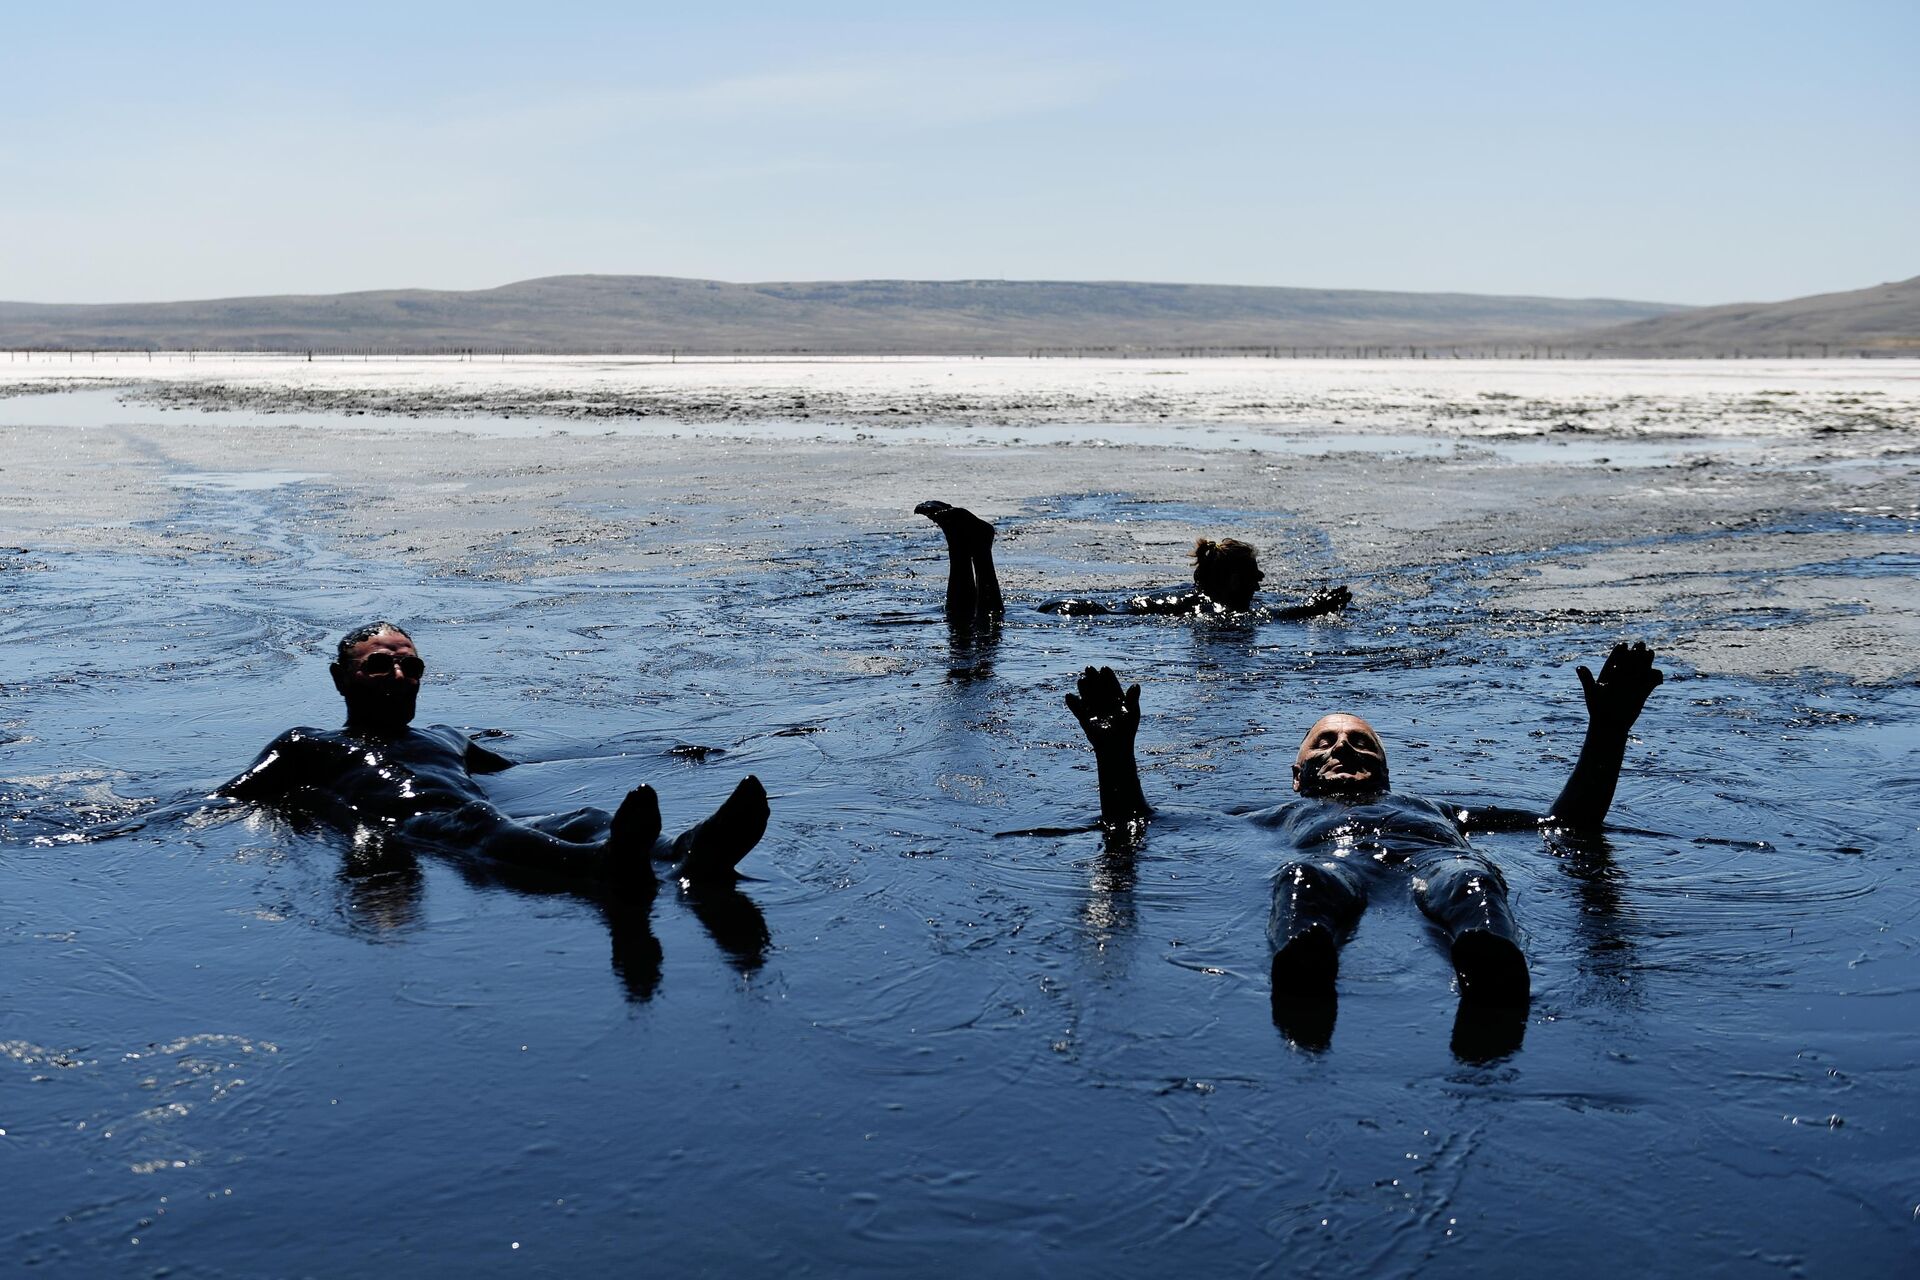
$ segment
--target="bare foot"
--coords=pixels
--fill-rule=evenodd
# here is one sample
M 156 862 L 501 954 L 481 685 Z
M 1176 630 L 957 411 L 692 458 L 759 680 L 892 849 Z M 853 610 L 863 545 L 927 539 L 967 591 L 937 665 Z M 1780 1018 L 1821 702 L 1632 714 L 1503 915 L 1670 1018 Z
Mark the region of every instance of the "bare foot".
M 677 864 L 674 873 L 679 879 L 692 882 L 731 877 L 738 862 L 759 843 L 771 815 L 764 787 L 756 776 L 748 775 L 713 815 L 682 834 L 674 843 L 673 852 Z
M 643 849 L 650 852 L 661 831 L 662 821 L 657 794 L 652 786 L 643 784 L 629 792 L 613 817 L 609 837 L 609 847 L 624 849 Z
M 951 540 L 968 545 L 982 543 L 991 544 L 995 536 L 994 526 L 968 510 L 937 500 L 928 500 L 917 505 L 914 510 L 936 523 Z
M 656 792 L 651 786 L 643 784 L 629 792 L 614 815 L 606 844 L 608 875 L 616 883 L 629 887 L 641 884 L 652 886 L 655 881 L 651 863 L 652 854 L 659 837 L 662 821 Z

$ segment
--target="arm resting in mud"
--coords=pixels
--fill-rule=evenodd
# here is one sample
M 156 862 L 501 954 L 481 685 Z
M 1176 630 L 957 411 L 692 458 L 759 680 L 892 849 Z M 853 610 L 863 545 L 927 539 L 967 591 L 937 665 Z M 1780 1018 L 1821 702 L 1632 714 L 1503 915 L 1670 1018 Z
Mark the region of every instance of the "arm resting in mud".
M 1498 806 L 1471 806 L 1449 804 L 1447 808 L 1457 827 L 1465 834 L 1484 832 L 1510 832 L 1536 829 L 1548 820 L 1537 812 Z
M 1652 666 L 1656 654 L 1642 643 L 1620 643 L 1610 652 L 1597 679 L 1585 665 L 1578 670 L 1590 716 L 1587 734 L 1573 772 L 1550 812 L 1549 821 L 1560 827 L 1595 828 L 1602 826 L 1616 789 L 1630 732 L 1649 695 L 1664 679 L 1663 673 Z
M 464 752 L 464 762 L 469 774 L 480 775 L 496 773 L 514 767 L 517 762 L 493 752 L 481 746 L 470 737 Z
M 1103 602 L 1090 599 L 1074 598 L 1065 598 L 1044 602 L 1036 607 L 1039 612 L 1064 616 L 1098 616 L 1110 614 L 1115 611 Z
M 1138 683 L 1123 691 L 1111 667 L 1087 668 L 1077 682 L 1077 694 L 1067 694 L 1065 700 L 1087 737 L 1096 757 L 1102 823 L 1122 824 L 1151 816 L 1152 811 L 1141 789 L 1133 747 L 1140 719 Z
M 1351 590 L 1343 584 L 1316 592 L 1297 605 L 1279 607 L 1269 610 L 1270 617 L 1276 620 L 1292 620 L 1318 616 L 1341 610 L 1351 602 Z

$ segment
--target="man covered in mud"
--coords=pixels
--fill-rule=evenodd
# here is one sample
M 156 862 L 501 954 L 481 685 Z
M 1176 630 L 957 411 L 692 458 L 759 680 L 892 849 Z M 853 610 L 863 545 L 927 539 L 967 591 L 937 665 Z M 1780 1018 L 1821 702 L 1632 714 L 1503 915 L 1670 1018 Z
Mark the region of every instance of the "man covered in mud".
M 1352 594 L 1344 585 L 1318 591 L 1296 606 L 1256 606 L 1253 599 L 1266 575 L 1258 566 L 1256 548 L 1238 540 L 1200 538 L 1192 549 L 1194 588 L 1130 596 L 1111 601 L 1078 598 L 1050 601 L 1038 606 L 1040 611 L 1075 616 L 1116 614 L 1203 617 L 1246 615 L 1262 620 L 1290 620 L 1316 616 L 1345 608 Z M 968 510 L 930 499 L 914 509 L 940 527 L 948 545 L 949 572 L 945 606 L 949 623 L 956 625 L 988 624 L 1004 616 L 1004 605 L 991 550 L 996 534 L 994 526 Z
M 362 838 L 431 846 L 567 881 L 599 882 L 615 890 L 651 893 L 656 885 L 654 862 L 670 863 L 673 876 L 692 882 L 725 878 L 762 837 L 769 815 L 765 789 L 749 774 L 715 813 L 670 841 L 662 839 L 658 797 L 645 784 L 629 792 L 615 813 L 588 807 L 527 821 L 508 816 L 487 799 L 474 777 L 511 768 L 513 762 L 475 743 L 462 731 L 446 726 L 412 727 L 416 702 L 425 666 L 407 632 L 384 620 L 352 630 L 339 641 L 331 678 L 346 704 L 346 723 L 336 731 L 296 727 L 277 738 L 247 770 L 218 789 L 215 795 L 305 812 Z
M 1578 669 L 1590 718 L 1584 745 L 1567 783 L 1545 817 L 1508 809 L 1462 810 L 1390 790 L 1386 751 L 1373 727 L 1357 716 L 1341 712 L 1324 716 L 1307 731 L 1292 767 L 1293 800 L 1247 815 L 1248 821 L 1278 833 L 1293 856 L 1275 873 L 1269 933 L 1275 1002 L 1331 1002 L 1339 947 L 1353 929 L 1369 897 L 1399 867 L 1410 871 L 1415 904 L 1445 933 L 1463 1001 L 1499 1006 L 1525 1005 L 1530 995 L 1529 977 L 1500 871 L 1467 841 L 1469 831 L 1531 827 L 1588 828 L 1601 827 L 1615 792 L 1631 728 L 1662 675 L 1643 643 L 1613 648 L 1596 678 L 1585 666 Z M 1112 829 L 1144 824 L 1154 816 L 1140 785 L 1133 749 L 1140 713 L 1138 684 L 1123 691 L 1112 669 L 1088 667 L 1066 700 L 1096 754 L 1102 823 Z

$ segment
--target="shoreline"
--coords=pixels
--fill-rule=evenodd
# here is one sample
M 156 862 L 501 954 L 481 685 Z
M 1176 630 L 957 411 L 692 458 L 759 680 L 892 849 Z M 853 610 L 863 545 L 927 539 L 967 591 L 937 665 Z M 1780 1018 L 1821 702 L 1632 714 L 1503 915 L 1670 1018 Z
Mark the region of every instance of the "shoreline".
M 0 400 L 0 539 L 26 547 L 191 557 L 249 554 L 248 502 L 277 501 L 357 555 L 417 557 L 444 573 L 508 579 L 648 571 L 705 576 L 804 559 L 809 549 L 875 535 L 899 540 L 875 571 L 907 607 L 934 606 L 943 569 L 935 533 L 910 508 L 928 496 L 959 502 L 1002 524 L 999 559 L 1011 598 L 1142 588 L 1183 576 L 1182 555 L 1197 534 L 1237 536 L 1261 546 L 1275 594 L 1331 580 L 1353 583 L 1359 604 L 1428 628 L 1649 631 L 1667 654 L 1703 674 L 1762 676 L 1826 673 L 1869 685 L 1920 679 L 1920 576 L 1901 569 L 1919 556 L 1920 364 L 1880 385 L 1830 384 L 1831 370 L 1785 386 L 1781 369 L 1752 361 L 1734 390 L 1696 371 L 1658 385 L 1567 369 L 1476 369 L 1470 382 L 1445 388 L 1405 361 L 1321 372 L 1327 384 L 1288 383 L 1291 410 L 1247 398 L 1241 369 L 1165 374 L 1155 395 L 1184 384 L 1166 419 L 1120 421 L 1139 389 L 1109 369 L 987 369 L 983 360 L 931 366 L 968 390 L 928 389 L 928 367 L 877 362 L 829 387 L 834 407 L 794 410 L 795 367 L 677 368 L 668 387 L 561 361 L 501 383 L 414 365 L 306 382 L 283 368 L 248 382 L 198 360 L 160 390 L 113 401 L 69 396 Z M 621 418 L 589 410 L 662 395 L 696 408 Z M 54 389 L 52 377 L 20 380 L 0 365 L 0 388 Z M 1429 415 L 1440 391 L 1479 414 Z M 454 407 L 485 402 L 491 416 L 462 421 Z M 1635 422 L 1661 385 L 1665 413 Z

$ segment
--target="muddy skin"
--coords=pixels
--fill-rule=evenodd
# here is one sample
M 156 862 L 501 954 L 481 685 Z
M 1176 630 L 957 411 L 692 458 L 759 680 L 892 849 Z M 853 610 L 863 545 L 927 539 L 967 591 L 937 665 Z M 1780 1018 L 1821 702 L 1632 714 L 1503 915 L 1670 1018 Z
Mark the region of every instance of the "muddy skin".
M 1004 616 L 1004 604 L 992 557 L 993 526 L 967 510 L 935 499 L 917 504 L 915 512 L 935 522 L 947 539 L 950 565 L 945 607 L 949 624 L 956 627 L 988 628 Z
M 1252 548 L 1230 539 L 1219 543 L 1203 538 L 1195 548 L 1195 587 L 1108 601 L 1077 598 L 1053 600 L 1036 606 L 1041 612 L 1072 616 L 1125 615 L 1216 617 L 1249 617 L 1254 621 L 1303 619 L 1342 610 L 1351 600 L 1351 592 L 1344 584 L 1314 592 L 1299 604 L 1274 607 L 1253 605 L 1253 597 L 1265 575 L 1258 569 Z M 994 527 L 971 512 L 938 500 L 928 500 L 915 507 L 915 512 L 933 520 L 947 537 L 950 564 L 945 611 L 950 625 L 984 627 L 1004 617 L 1004 605 L 992 557 Z
M 747 776 L 713 815 L 669 841 L 663 839 L 658 797 L 649 785 L 630 791 L 615 812 L 589 807 L 529 820 L 511 818 L 487 799 L 475 776 L 511 768 L 513 762 L 478 745 L 459 729 L 411 726 L 423 665 L 404 631 L 384 625 L 349 634 L 331 671 L 348 709 L 347 723 L 337 731 L 300 727 L 279 736 L 246 771 L 217 789 L 215 795 L 310 815 L 367 841 L 434 848 L 546 877 L 650 896 L 656 887 L 655 861 L 666 864 L 668 876 L 684 884 L 724 882 L 763 835 L 769 813 L 765 791 L 757 777 Z
M 1592 830 L 1602 825 L 1617 783 L 1630 728 L 1662 676 L 1644 644 L 1614 647 L 1597 678 L 1584 666 L 1578 672 L 1589 710 L 1589 727 L 1579 762 L 1547 816 L 1506 809 L 1463 810 L 1390 791 L 1386 752 L 1370 724 L 1343 712 L 1322 717 L 1306 734 L 1292 769 L 1297 798 L 1246 816 L 1247 822 L 1275 833 L 1291 857 L 1275 873 L 1268 929 L 1274 1022 L 1297 1046 L 1323 1049 L 1331 1036 L 1339 952 L 1375 889 L 1409 880 L 1415 904 L 1446 938 L 1463 1008 L 1525 1011 L 1531 984 L 1502 873 L 1466 839 L 1470 831 L 1532 826 Z M 1123 689 L 1111 668 L 1087 668 L 1066 701 L 1096 754 L 1103 823 L 1110 829 L 1142 830 L 1154 814 L 1140 786 L 1133 746 L 1140 719 L 1140 687 Z M 1463 1011 L 1455 1047 L 1468 1060 L 1482 1060 L 1516 1047 L 1525 1016 Z

